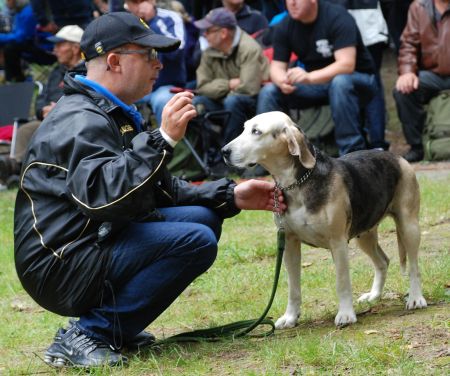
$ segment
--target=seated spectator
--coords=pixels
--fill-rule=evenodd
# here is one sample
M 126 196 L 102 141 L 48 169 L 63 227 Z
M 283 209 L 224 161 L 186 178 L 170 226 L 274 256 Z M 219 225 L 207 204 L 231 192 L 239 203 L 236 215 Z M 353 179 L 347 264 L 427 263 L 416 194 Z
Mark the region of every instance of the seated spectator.
M 424 156 L 422 141 L 422 133 L 426 116 L 423 105 L 427 103 L 442 90 L 450 88 L 450 0 L 416 0 L 411 4 L 408 14 L 408 19 L 405 29 L 402 34 L 398 60 L 398 68 L 399 74 L 394 91 L 394 95 L 398 114 L 407 143 L 412 147 L 403 157 L 410 162 L 416 162 L 422 160 Z
M 186 10 L 182 2 L 171 0 L 166 2 L 158 1 L 159 7 L 175 11 L 182 17 L 185 29 L 185 45 L 184 49 L 187 80 L 186 87 L 195 88 L 195 78 L 196 72 L 200 59 L 200 55 L 199 48 L 197 48 L 199 36 L 199 30 L 195 27 L 193 18 Z M 190 81 L 193 85 L 189 85 Z
M 335 125 L 335 136 L 340 155 L 367 148 L 360 121 L 360 105 L 368 103 L 372 98 L 377 88 L 375 79 L 373 61 L 364 45 L 354 19 L 343 7 L 321 0 L 290 0 L 286 2 L 289 15 L 275 26 L 273 38 L 274 56 L 270 69 L 272 83 L 264 86 L 259 94 L 257 110 L 257 114 L 269 111 L 280 110 L 288 113 L 290 108 L 306 108 L 326 103 L 330 104 Z M 290 69 L 289 60 L 293 51 L 304 65 L 305 69 L 297 66 Z
M 19 174 L 22 160 L 31 137 L 42 121 L 54 107 L 63 94 L 63 79 L 67 70 L 85 72 L 84 64 L 81 60 L 81 56 L 80 43 L 83 32 L 81 28 L 75 25 L 69 25 L 64 27 L 53 37 L 48 38 L 55 43 L 54 52 L 57 58 L 58 64 L 52 71 L 49 76 L 48 81 L 44 87 L 42 93 L 36 98 L 36 116 L 38 120 L 21 125 L 18 129 L 16 137 L 15 156 L 12 158 L 5 156 L 0 157 L 0 180 L 6 182 L 9 176 Z
M 222 0 L 223 7 L 224 7 L 234 13 L 237 21 L 237 25 L 248 34 L 252 34 L 268 27 L 268 22 L 265 16 L 259 11 L 250 7 L 250 6 L 244 3 L 244 0 Z
M 31 4 L 39 26 L 40 30 L 55 33 L 60 28 L 67 25 L 77 25 L 84 29 L 93 18 L 94 6 L 92 0 L 79 0 L 75 1 L 71 0 L 31 0 Z M 50 12 L 50 17 L 47 16 Z
M 7 33 L 0 33 L 0 46 L 3 50 L 4 56 L 4 61 L 5 77 L 6 81 L 11 81 L 20 82 L 25 80 L 25 76 L 22 67 L 22 59 L 30 62 L 47 65 L 55 62 L 55 57 L 48 51 L 42 48 L 36 44 L 37 34 L 36 27 L 37 23 L 31 6 L 28 0 L 7 0 L 6 3 L 13 16 L 13 21 L 11 31 Z
M 375 72 L 378 88 L 374 97 L 365 108 L 365 116 L 370 142 L 370 147 L 374 148 L 388 150 L 389 144 L 385 141 L 386 111 L 384 93 L 380 72 L 382 61 L 383 52 L 388 43 L 388 30 L 387 25 L 382 12 L 379 0 L 352 0 L 328 0 L 328 1 L 344 5 L 355 19 L 364 43 L 371 55 L 375 64 Z
M 199 95 L 194 98 L 193 102 L 198 109 L 203 108 L 201 112 L 226 109 L 231 111 L 230 119 L 224 131 L 222 143 L 224 145 L 240 134 L 243 128 L 243 123 L 255 114 L 257 95 L 264 80 L 268 79 L 269 68 L 267 59 L 263 56 L 261 48 L 258 43 L 239 27 L 234 14 L 225 8 L 216 8 L 209 12 L 206 17 L 194 23 L 202 31 L 209 44 L 209 48 L 203 51 L 200 64 L 197 70 L 197 90 Z
M 177 13 L 168 9 L 156 8 L 156 0 L 125 0 L 125 7 L 132 13 L 146 21 L 151 29 L 155 32 L 181 41 L 180 49 L 170 52 L 162 52 L 158 56 L 164 68 L 160 73 L 153 87 L 153 91 L 140 100 L 140 102 L 147 102 L 151 105 L 158 127 L 161 123 L 162 111 L 165 105 L 174 95 L 171 91 L 174 87 L 185 87 L 187 78 L 186 74 L 185 53 L 184 49 L 186 40 L 184 25 L 181 16 Z

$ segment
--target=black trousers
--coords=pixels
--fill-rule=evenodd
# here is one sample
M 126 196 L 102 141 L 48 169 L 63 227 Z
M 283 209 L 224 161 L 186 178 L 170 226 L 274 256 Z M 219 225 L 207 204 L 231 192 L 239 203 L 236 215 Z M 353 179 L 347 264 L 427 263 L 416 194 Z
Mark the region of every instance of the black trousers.
M 426 104 L 442 90 L 450 89 L 450 76 L 441 76 L 429 71 L 419 71 L 419 85 L 418 89 L 408 94 L 404 94 L 394 89 L 393 93 L 397 108 L 397 111 L 407 143 L 416 148 L 422 148 L 422 134 L 426 117 L 426 112 L 423 105 Z
M 4 61 L 5 77 L 6 81 L 10 81 L 21 82 L 25 80 L 25 78 L 22 67 L 22 59 L 31 63 L 36 63 L 42 65 L 50 65 L 56 62 L 56 57 L 49 52 L 37 46 L 31 40 L 23 43 L 12 43 L 5 45 L 3 49 L 4 53 Z

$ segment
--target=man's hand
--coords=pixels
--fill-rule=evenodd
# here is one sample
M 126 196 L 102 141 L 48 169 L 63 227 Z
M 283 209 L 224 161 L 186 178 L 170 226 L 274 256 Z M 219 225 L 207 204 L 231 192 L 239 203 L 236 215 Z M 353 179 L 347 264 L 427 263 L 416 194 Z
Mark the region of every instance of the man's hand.
M 241 209 L 260 210 L 265 210 L 283 213 L 287 207 L 284 202 L 284 198 L 281 191 L 275 189 L 275 184 L 272 182 L 252 179 L 241 183 L 236 186 L 234 190 L 234 197 L 236 206 Z M 275 208 L 274 193 L 276 193 L 278 198 L 278 208 Z
M 296 87 L 287 81 L 283 81 L 279 86 L 279 88 L 283 94 L 288 95 L 294 92 L 296 88 Z
M 195 108 L 192 104 L 193 93 L 189 92 L 180 92 L 172 97 L 165 106 L 162 113 L 161 127 L 168 136 L 175 141 L 181 140 L 184 136 L 188 122 L 197 115 Z
M 229 80 L 229 87 L 230 91 L 232 91 L 236 89 L 240 84 L 240 79 L 238 78 L 234 78 Z
M 47 105 L 42 108 L 42 117 L 45 118 L 49 113 L 56 105 L 56 103 L 54 102 L 49 102 L 51 103 Z
M 396 89 L 400 92 L 404 94 L 408 94 L 418 89 L 419 83 L 419 79 L 416 74 L 412 73 L 405 73 L 401 75 L 400 75 L 396 83 Z
M 294 67 L 296 68 L 291 68 L 287 70 L 287 80 L 292 84 L 297 83 L 308 84 L 310 83 L 309 78 L 309 73 L 303 69 L 299 67 Z

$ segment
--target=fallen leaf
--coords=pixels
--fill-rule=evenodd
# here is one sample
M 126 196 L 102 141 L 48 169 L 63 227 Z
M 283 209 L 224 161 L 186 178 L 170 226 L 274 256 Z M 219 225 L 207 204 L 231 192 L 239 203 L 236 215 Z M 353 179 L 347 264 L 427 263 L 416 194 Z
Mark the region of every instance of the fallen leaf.
M 379 331 L 375 330 L 367 330 L 363 332 L 367 335 L 370 335 L 379 333 Z
M 314 264 L 311 262 L 304 262 L 303 264 L 302 262 L 302 267 L 308 267 Z

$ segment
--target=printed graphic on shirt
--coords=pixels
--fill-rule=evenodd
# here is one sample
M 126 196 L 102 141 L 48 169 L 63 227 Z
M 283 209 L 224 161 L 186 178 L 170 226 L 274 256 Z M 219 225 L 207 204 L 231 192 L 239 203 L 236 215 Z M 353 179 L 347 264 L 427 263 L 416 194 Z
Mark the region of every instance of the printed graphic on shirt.
M 324 57 L 327 58 L 332 56 L 333 54 L 333 45 L 331 45 L 327 39 L 321 39 L 316 41 L 316 51 Z

